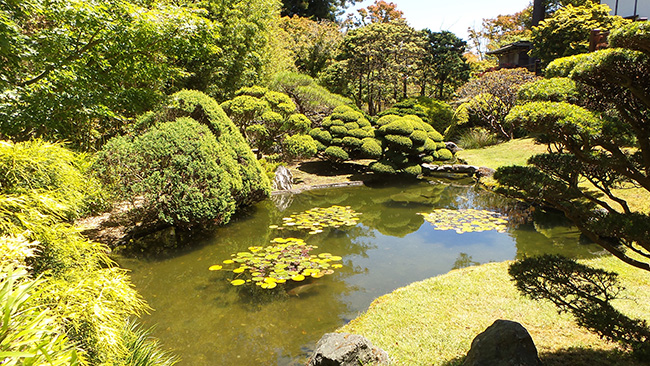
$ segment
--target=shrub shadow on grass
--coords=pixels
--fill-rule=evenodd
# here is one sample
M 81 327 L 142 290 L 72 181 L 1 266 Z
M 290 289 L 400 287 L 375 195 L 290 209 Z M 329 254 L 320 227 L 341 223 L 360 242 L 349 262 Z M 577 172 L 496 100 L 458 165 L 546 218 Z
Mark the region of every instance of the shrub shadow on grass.
M 538 354 L 544 366 L 564 366 L 568 365 L 575 366 L 609 366 L 613 365 L 622 366 L 640 366 L 650 364 L 650 360 L 646 363 L 636 360 L 629 354 L 616 350 L 605 350 L 578 348 L 568 348 L 550 352 L 543 352 Z M 460 356 L 449 360 L 441 364 L 441 366 L 460 366 L 464 363 L 465 356 Z
M 648 365 L 650 361 L 645 363 L 636 360 L 629 354 L 616 349 L 612 350 L 605 350 L 578 348 L 568 348 L 559 350 L 552 352 L 548 352 L 540 353 L 539 356 L 544 366 L 558 366 L 562 365 L 583 366 L 607 366 L 611 365 L 624 366 L 633 366 Z

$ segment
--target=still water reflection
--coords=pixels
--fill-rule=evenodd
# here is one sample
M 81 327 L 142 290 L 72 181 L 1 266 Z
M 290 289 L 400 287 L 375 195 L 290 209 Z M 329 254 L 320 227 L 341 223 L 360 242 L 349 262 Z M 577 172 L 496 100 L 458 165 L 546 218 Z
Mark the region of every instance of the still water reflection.
M 468 208 L 493 209 L 504 204 L 500 197 L 466 186 L 420 182 L 408 185 L 322 189 L 259 203 L 225 227 L 217 229 L 210 238 L 194 243 L 189 247 L 155 256 L 119 258 L 119 263 L 129 270 L 138 290 L 154 310 L 141 319 L 148 326 L 156 325 L 155 336 L 182 358 L 180 365 L 301 365 L 323 333 L 333 331 L 366 310 L 372 300 L 399 287 L 469 265 L 519 258 L 525 254 L 560 253 L 575 257 L 586 257 L 600 254 L 599 246 L 580 243 L 579 233 L 556 215 L 536 212 L 533 222 L 501 234 L 495 231 L 458 234 L 454 231 L 436 231 L 417 214 L 439 208 Z M 316 253 L 325 251 L 343 257 L 344 267 L 333 274 L 313 281 L 291 291 L 253 291 L 229 285 L 227 273 L 208 271 L 208 267 L 252 246 L 266 246 L 275 236 L 298 236 L 319 247 Z M 326 230 L 318 235 L 304 235 L 298 232 L 278 232 L 267 227 L 281 222 L 283 217 L 315 207 L 328 207 L 335 204 L 346 205 L 360 213 L 360 225 L 351 228 Z

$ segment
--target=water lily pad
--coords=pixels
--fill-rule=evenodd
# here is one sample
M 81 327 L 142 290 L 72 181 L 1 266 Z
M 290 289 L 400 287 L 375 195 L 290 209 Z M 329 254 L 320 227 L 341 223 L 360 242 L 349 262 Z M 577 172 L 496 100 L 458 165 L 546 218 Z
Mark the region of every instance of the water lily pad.
M 282 225 L 290 227 L 296 227 L 300 229 L 310 229 L 309 234 L 314 235 L 323 232 L 323 228 L 332 227 L 337 228 L 343 226 L 353 226 L 357 224 L 359 214 L 350 208 L 350 206 L 341 206 L 336 205 L 325 208 L 316 207 L 298 214 L 291 215 L 290 217 L 284 217 Z
M 432 224 L 435 230 L 453 230 L 460 234 L 470 232 L 478 232 L 494 230 L 501 232 L 507 231 L 507 226 L 508 222 L 507 217 L 499 213 L 485 210 L 469 209 L 454 210 L 448 209 L 438 209 L 428 213 L 420 213 L 426 221 Z
M 290 278 L 294 281 L 295 281 L 299 282 L 304 280 L 305 278 L 305 276 L 301 275 L 296 275 Z
M 211 271 L 215 271 L 219 270 L 223 268 L 223 266 L 219 265 L 213 265 L 209 267 L 210 272 Z
M 231 284 L 234 286 L 238 286 L 242 285 L 247 282 L 246 281 L 242 279 L 236 279 L 232 281 L 231 280 Z

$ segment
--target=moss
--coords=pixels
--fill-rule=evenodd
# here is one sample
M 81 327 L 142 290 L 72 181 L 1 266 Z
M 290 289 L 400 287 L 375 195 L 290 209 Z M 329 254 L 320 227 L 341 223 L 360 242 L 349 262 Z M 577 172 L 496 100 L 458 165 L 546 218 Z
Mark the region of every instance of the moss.
M 330 146 L 325 149 L 325 150 L 323 154 L 329 160 L 335 161 L 338 162 L 344 161 L 349 159 L 349 156 L 347 152 L 340 147 L 336 146 Z

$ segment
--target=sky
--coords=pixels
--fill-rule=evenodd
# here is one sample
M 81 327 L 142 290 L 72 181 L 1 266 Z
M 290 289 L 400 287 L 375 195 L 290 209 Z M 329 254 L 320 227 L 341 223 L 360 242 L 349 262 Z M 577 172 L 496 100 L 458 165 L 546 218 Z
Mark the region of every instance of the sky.
M 498 0 L 494 1 L 484 0 L 384 0 L 396 4 L 398 10 L 402 10 L 409 25 L 418 30 L 427 28 L 433 31 L 449 30 L 467 41 L 467 27 L 473 27 L 480 29 L 483 18 L 493 18 L 501 14 L 512 14 L 522 10 L 532 2 L 531 0 Z M 363 8 L 374 3 L 374 0 L 366 0 L 347 10 L 352 13 L 356 9 Z

